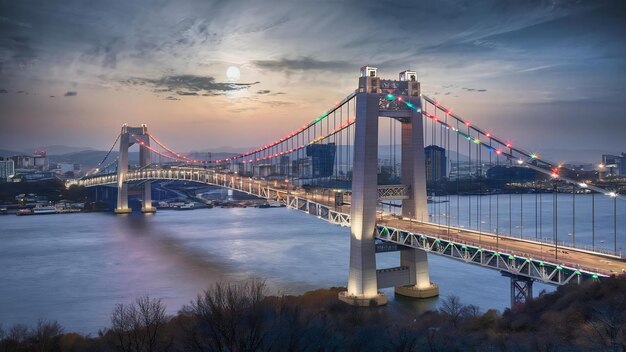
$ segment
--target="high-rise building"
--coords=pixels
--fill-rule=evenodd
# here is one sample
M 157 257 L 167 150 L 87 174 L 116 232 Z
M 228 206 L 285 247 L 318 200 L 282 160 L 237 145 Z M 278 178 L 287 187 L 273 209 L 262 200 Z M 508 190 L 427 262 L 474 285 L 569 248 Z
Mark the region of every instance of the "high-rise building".
M 447 176 L 447 163 L 446 152 L 444 148 L 434 145 L 430 145 L 424 148 L 425 153 L 426 169 L 426 182 L 436 182 L 444 180 Z
M 15 172 L 14 162 L 11 158 L 6 160 L 0 160 L 0 182 L 4 182 L 7 181 L 13 176 Z
M 313 144 L 306 147 L 306 155 L 311 158 L 311 168 L 312 177 L 329 177 L 333 175 L 335 161 L 336 147 L 335 143 L 330 143 L 326 144 Z

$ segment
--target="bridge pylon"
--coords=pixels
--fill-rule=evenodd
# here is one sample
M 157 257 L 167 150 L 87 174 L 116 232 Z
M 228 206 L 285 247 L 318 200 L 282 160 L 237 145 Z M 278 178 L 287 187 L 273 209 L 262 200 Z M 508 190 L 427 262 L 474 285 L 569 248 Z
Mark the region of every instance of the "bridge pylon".
M 150 143 L 150 138 L 147 130 L 147 126 L 143 124 L 139 127 L 131 127 L 124 123 L 121 130 L 117 175 L 117 186 L 118 190 L 117 203 L 115 213 L 120 214 L 127 214 L 133 211 L 128 205 L 128 185 L 126 178 L 128 171 L 128 148 L 137 142 L 140 146 L 140 156 L 139 154 L 140 167 L 145 167 L 151 165 L 151 159 L 150 150 L 145 146 L 149 147 Z M 157 209 L 152 206 L 151 191 L 151 181 L 145 181 L 142 186 L 142 206 L 141 211 L 145 213 L 155 213 Z
M 399 268 L 377 270 L 375 237 L 376 213 L 378 198 L 378 126 L 380 117 L 393 118 L 401 122 L 402 128 L 401 170 L 402 183 L 409 188 L 409 198 L 402 201 L 402 216 L 423 221 L 428 221 L 424 146 L 419 83 L 416 79 L 416 73 L 409 71 L 401 72 L 399 80 L 381 80 L 377 75 L 376 68 L 363 66 L 359 83 L 359 89 L 356 95 L 356 112 L 352 182 L 350 260 L 349 274 L 347 291 L 340 293 L 339 299 L 352 305 L 361 306 L 373 306 L 387 304 L 387 298 L 378 289 L 396 286 L 395 293 L 416 298 L 424 298 L 437 296 L 439 292 L 438 287 L 429 281 L 427 254 L 423 250 L 406 247 L 401 250 L 401 262 Z

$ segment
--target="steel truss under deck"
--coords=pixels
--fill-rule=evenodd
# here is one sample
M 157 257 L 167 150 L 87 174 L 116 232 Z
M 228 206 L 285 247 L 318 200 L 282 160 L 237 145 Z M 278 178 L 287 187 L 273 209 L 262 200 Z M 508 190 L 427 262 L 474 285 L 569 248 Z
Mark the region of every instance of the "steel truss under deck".
M 517 255 L 488 248 L 482 248 L 425 234 L 415 233 L 387 226 L 377 225 L 375 238 L 386 243 L 421 249 L 430 253 L 499 271 L 509 276 L 522 277 L 556 285 L 563 285 L 573 281 L 578 283 L 588 279 L 596 280 L 607 275 L 589 270 L 567 266 Z M 285 204 L 289 208 L 299 210 L 339 226 L 350 226 L 350 215 L 335 210 L 330 206 L 303 198 L 284 189 L 273 188 L 258 181 L 204 169 L 193 169 L 159 169 L 135 171 L 128 172 L 125 182 L 137 182 L 149 180 L 176 180 L 196 182 L 228 188 Z M 76 183 L 89 187 L 117 183 L 117 175 L 103 175 L 80 180 Z M 407 191 L 405 186 L 384 186 L 384 192 L 392 192 L 394 198 Z

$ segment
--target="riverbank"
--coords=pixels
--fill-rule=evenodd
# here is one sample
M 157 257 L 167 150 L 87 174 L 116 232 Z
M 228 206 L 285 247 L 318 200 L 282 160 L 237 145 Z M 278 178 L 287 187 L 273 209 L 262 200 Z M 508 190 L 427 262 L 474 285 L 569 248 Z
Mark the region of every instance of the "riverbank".
M 458 296 L 447 296 L 439 309 L 422 313 L 391 311 L 385 307 L 352 307 L 338 300 L 336 295 L 345 288 L 333 288 L 310 291 L 298 296 L 268 295 L 265 281 L 253 280 L 237 284 L 214 284 L 188 303 L 174 316 L 167 316 L 165 304 L 160 299 L 147 296 L 139 297 L 134 302 L 118 305 L 111 311 L 109 327 L 100 331 L 98 336 L 85 336 L 71 332 L 66 333 L 56 321 L 40 321 L 35 327 L 15 326 L 0 331 L 0 349 L 4 350 L 93 351 L 143 350 L 150 345 L 152 350 L 193 351 L 221 350 L 236 351 L 283 351 L 296 350 L 335 351 L 339 350 L 378 351 L 526 351 L 535 350 L 600 351 L 626 348 L 626 277 L 617 277 L 601 281 L 567 285 L 550 294 L 545 294 L 527 303 L 500 313 L 494 310 L 483 311 L 477 306 L 464 304 Z

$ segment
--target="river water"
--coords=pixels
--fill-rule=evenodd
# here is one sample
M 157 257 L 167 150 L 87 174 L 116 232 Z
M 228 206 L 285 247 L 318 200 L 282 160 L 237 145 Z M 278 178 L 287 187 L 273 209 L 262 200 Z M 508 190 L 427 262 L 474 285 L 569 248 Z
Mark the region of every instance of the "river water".
M 205 288 L 218 281 L 239 281 L 254 277 L 266 279 L 272 293 L 299 294 L 309 290 L 346 285 L 349 255 L 349 229 L 330 224 L 296 210 L 283 208 L 260 209 L 254 208 L 216 208 L 187 211 L 163 211 L 150 215 L 134 214 L 123 217 L 108 213 L 64 214 L 40 216 L 0 216 L 0 322 L 6 327 L 16 323 L 33 324 L 39 318 L 59 321 L 67 330 L 92 334 L 109 325 L 110 313 L 116 303 L 127 303 L 144 294 L 164 299 L 170 314 L 174 314 Z M 509 280 L 497 272 L 430 254 L 431 280 L 440 286 L 441 297 L 459 295 L 463 303 L 477 305 L 483 310 L 491 308 L 501 310 L 507 307 L 510 299 Z M 395 298 L 392 289 L 388 289 L 389 309 L 409 309 L 417 312 L 438 307 L 441 298 L 419 301 Z M 379 268 L 397 266 L 400 260 L 397 252 L 377 255 Z M 535 283 L 535 295 L 542 290 L 552 291 L 554 287 Z

